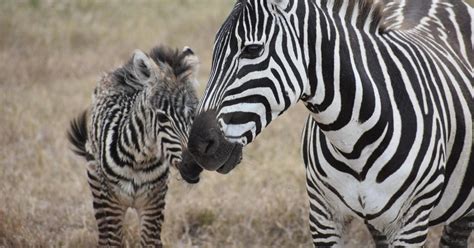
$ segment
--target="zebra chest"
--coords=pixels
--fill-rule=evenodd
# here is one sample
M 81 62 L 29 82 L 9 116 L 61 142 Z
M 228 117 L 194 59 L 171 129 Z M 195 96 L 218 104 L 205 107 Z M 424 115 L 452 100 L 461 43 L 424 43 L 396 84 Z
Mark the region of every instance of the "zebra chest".
M 393 188 L 381 186 L 374 182 L 366 181 L 362 182 L 346 178 L 342 180 L 329 180 L 324 183 L 329 186 L 324 190 L 326 200 L 338 210 L 337 212 L 344 213 L 348 216 L 363 217 L 379 213 L 386 205 L 390 200 L 393 195 Z M 396 212 L 401 206 L 393 205 L 391 208 Z
M 321 191 L 325 200 L 333 211 L 339 215 L 347 217 L 350 216 L 368 221 L 375 226 L 386 227 L 389 225 L 397 225 L 403 218 L 402 214 L 408 210 L 413 200 L 414 184 L 405 187 L 406 176 L 410 171 L 409 167 L 401 167 L 398 171 L 382 182 L 377 181 L 377 175 L 379 171 L 378 166 L 383 166 L 377 164 L 370 170 L 364 178 L 357 177 L 356 175 L 344 172 L 335 167 L 331 164 L 320 161 L 320 165 L 326 174 L 324 177 L 313 168 L 308 168 L 310 174 L 315 174 L 314 178 L 320 177 L 315 183 Z
M 160 185 L 166 177 L 169 167 L 169 165 L 164 158 L 153 156 L 147 156 L 142 153 L 137 153 L 132 156 L 135 160 L 130 160 L 112 159 L 113 156 L 107 155 L 102 158 L 102 169 L 103 173 L 111 184 L 112 188 L 116 195 L 120 197 L 125 204 L 130 205 L 138 198 L 144 195 L 148 191 Z
M 133 167 L 123 168 L 119 168 L 121 176 L 117 178 L 109 175 L 110 188 L 114 193 L 122 204 L 129 206 L 133 206 L 140 205 L 140 203 L 145 201 L 149 198 L 149 194 L 157 190 L 161 190 L 166 187 L 166 180 L 168 175 L 169 167 L 166 163 L 157 162 L 157 163 L 151 166 L 143 166 L 145 165 L 135 166 L 141 169 L 134 169 Z
M 334 131 L 322 131 L 315 126 L 309 126 L 310 135 L 315 139 L 304 139 L 306 149 L 303 154 L 307 161 L 313 161 L 307 165 L 307 176 L 323 193 L 327 201 L 336 212 L 351 216 L 364 218 L 382 213 L 387 213 L 388 219 L 395 219 L 398 212 L 408 204 L 412 188 L 406 188 L 400 199 L 406 199 L 401 201 L 391 202 L 392 197 L 399 193 L 399 189 L 404 187 L 407 175 L 411 174 L 411 169 L 414 162 L 413 157 L 403 162 L 396 162 L 396 170 L 381 181 L 380 176 L 387 163 L 392 160 L 394 148 L 382 150 L 391 144 L 391 139 L 386 139 L 387 131 L 387 125 L 381 127 L 379 135 L 369 142 L 364 140 L 363 134 L 374 124 L 369 121 L 365 123 L 353 123 Z

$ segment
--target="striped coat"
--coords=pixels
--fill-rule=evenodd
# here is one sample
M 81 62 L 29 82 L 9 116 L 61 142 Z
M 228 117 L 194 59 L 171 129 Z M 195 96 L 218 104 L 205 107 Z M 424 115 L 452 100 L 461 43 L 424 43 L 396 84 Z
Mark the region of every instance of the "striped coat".
M 216 36 L 210 79 L 191 130 L 188 145 L 189 152 L 194 160 L 181 170 L 185 178 L 197 179 L 199 171 L 196 167 L 228 173 L 239 163 L 243 148 L 250 143 L 274 120 L 300 101 L 306 105 L 309 115 L 303 134 L 302 151 L 306 168 L 307 186 L 310 204 L 310 230 L 315 246 L 339 246 L 343 244 L 345 225 L 350 219 L 357 218 L 366 222 L 379 246 L 423 246 L 430 225 L 447 224 L 441 244 L 466 246 L 473 223 L 474 192 L 473 187 L 474 170 L 473 133 L 474 93 L 473 8 L 460 0 L 387 0 L 383 3 L 367 0 L 239 0 Z
M 149 55 L 137 50 L 130 61 L 113 72 L 106 75 L 99 83 L 94 92 L 91 109 L 72 122 L 69 137 L 77 153 L 88 160 L 87 176 L 93 197 L 93 205 L 99 233 L 99 246 L 123 246 L 123 218 L 128 208 L 136 209 L 140 219 L 141 246 L 161 246 L 161 230 L 169 170 L 181 162 L 182 147 L 186 146 L 188 129 L 193 120 L 197 99 L 194 88 L 197 59 L 191 50 L 187 48 L 180 52 L 163 47 L 152 49 Z

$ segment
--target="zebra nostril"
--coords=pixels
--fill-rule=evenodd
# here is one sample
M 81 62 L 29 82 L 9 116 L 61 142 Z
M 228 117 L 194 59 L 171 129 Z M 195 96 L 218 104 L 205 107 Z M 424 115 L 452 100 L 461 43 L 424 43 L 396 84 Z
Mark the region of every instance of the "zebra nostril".
M 207 156 L 215 154 L 217 152 L 219 144 L 219 138 L 216 133 L 211 131 L 206 139 L 204 139 L 200 146 L 200 149 L 199 149 L 201 153 L 202 154 Z
M 211 140 L 209 140 L 205 148 L 204 152 L 206 155 L 210 155 L 209 154 L 212 150 L 210 149 L 214 147 L 213 146 L 215 142 Z

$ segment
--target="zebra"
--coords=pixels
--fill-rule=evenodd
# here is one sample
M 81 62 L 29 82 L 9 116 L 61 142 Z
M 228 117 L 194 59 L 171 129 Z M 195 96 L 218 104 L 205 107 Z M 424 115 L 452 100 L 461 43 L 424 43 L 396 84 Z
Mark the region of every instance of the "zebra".
M 337 247 L 343 245 L 346 223 L 355 218 L 363 221 L 369 229 L 378 247 L 424 246 L 429 226 L 444 224 L 445 228 L 440 242 L 441 246 L 465 247 L 474 224 L 474 164 L 472 115 L 474 106 L 473 73 L 474 9 L 461 0 L 406 0 L 377 2 L 369 0 L 237 0 L 230 14 L 216 35 L 210 77 L 190 132 L 186 155 L 192 158 L 178 168 L 186 181 L 197 181 L 202 168 L 227 174 L 241 161 L 243 147 L 252 142 L 268 124 L 301 100 L 310 112 L 302 134 L 302 155 L 306 170 L 307 191 L 310 205 L 310 233 L 315 247 Z
M 91 107 L 71 122 L 68 138 L 74 147 L 74 151 L 87 160 L 87 171 L 88 181 L 93 197 L 93 206 L 98 227 L 99 237 L 98 243 L 99 247 L 110 246 L 123 246 L 123 218 L 128 208 L 136 208 L 140 221 L 140 246 L 145 247 L 162 247 L 161 229 L 164 216 L 165 198 L 170 167 L 181 163 L 181 153 L 187 142 L 188 130 L 193 119 L 198 102 L 195 89 L 198 60 L 191 49 L 186 48 L 181 51 L 162 46 L 152 49 L 148 55 L 137 49 L 129 61 L 114 71 L 105 75 L 95 88 Z

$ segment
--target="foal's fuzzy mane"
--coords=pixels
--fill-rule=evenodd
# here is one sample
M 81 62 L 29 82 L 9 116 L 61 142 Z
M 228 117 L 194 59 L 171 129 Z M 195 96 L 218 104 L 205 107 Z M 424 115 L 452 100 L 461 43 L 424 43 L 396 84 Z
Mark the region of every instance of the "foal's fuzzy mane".
M 166 75 L 169 77 L 178 79 L 177 85 L 187 83 L 188 79 L 196 69 L 197 64 L 193 61 L 189 61 L 188 56 L 193 54 L 191 50 L 187 50 L 182 52 L 177 49 L 173 49 L 165 46 L 158 46 L 151 49 L 148 55 L 159 67 L 165 67 L 170 68 L 162 71 L 166 73 L 170 73 L 173 75 Z M 106 76 L 105 81 L 111 81 L 112 85 L 127 92 L 131 93 L 142 90 L 145 86 L 136 76 L 135 70 L 132 57 L 125 64 Z
M 192 52 L 188 51 L 181 52 L 177 49 L 172 49 L 168 47 L 163 46 L 159 46 L 152 49 L 149 54 L 150 58 L 159 65 L 161 63 L 167 64 L 172 70 L 176 78 L 180 78 L 183 74 L 188 72 L 194 69 L 194 64 L 185 59 L 188 55 L 192 55 Z

